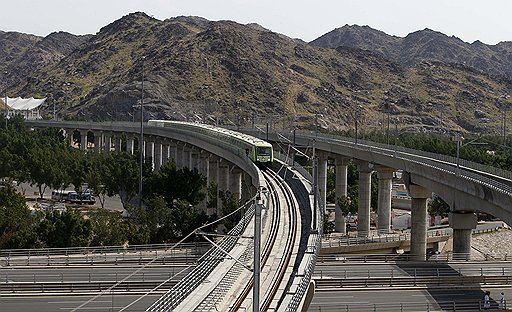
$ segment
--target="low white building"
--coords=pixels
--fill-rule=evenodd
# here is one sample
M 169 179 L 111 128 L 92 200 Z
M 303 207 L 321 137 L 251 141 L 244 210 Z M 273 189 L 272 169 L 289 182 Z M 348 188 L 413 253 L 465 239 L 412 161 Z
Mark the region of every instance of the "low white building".
M 40 108 L 46 100 L 46 98 L 40 99 L 30 98 L 24 99 L 20 97 L 15 98 L 5 97 L 0 99 L 2 103 L 2 107 L 7 110 L 7 115 L 12 116 L 20 114 L 27 120 L 41 119 Z

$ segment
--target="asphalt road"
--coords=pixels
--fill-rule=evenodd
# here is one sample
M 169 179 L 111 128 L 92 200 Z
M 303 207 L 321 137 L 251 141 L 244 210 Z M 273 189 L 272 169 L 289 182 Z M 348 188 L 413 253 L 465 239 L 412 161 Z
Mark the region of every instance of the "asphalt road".
M 347 289 L 333 289 L 317 290 L 308 311 L 343 311 L 352 312 L 363 311 L 388 312 L 436 311 L 443 309 L 452 310 L 454 305 L 460 310 L 464 308 L 468 310 L 478 311 L 485 291 L 489 290 L 496 306 L 500 291 L 505 291 L 505 298 L 512 298 L 512 285 L 502 287 L 484 288 L 464 289 L 448 286 L 444 289 L 437 288 L 423 289 L 411 286 L 409 287 L 394 287 Z M 512 275 L 512 262 L 477 262 L 425 263 L 371 263 L 347 264 L 336 262 L 317 263 L 313 277 L 318 278 L 366 278 L 400 276 L 436 276 L 438 268 L 441 275 L 478 275 L 482 273 L 486 275 L 499 275 L 503 273 L 508 276 Z
M 460 262 L 442 263 L 428 262 L 423 264 L 411 263 L 388 264 L 378 263 L 364 264 L 366 263 L 354 264 L 346 264 L 332 261 L 333 262 L 317 263 L 313 276 L 313 278 L 361 278 L 384 277 L 432 276 L 450 276 L 463 275 L 467 276 L 484 275 L 507 275 L 512 276 L 512 263 L 508 262 Z
M 58 267 L 50 268 L 44 267 L 24 268 L 14 267 L 8 268 L 4 267 L 0 268 L 0 280 L 2 283 L 27 282 L 34 283 L 57 282 L 80 282 L 103 281 L 119 281 L 127 277 L 140 268 L 138 267 L 119 267 L 113 266 L 109 267 L 87 266 L 82 267 Z M 167 265 L 165 266 L 149 266 L 141 270 L 129 278 L 130 281 L 163 281 L 172 278 L 175 280 L 183 277 L 191 268 L 185 265 Z
M 78 296 L 70 295 L 68 296 L 49 296 L 45 297 L 37 296 L 9 297 L 0 296 L 0 311 L 5 312 L 44 312 L 67 311 L 72 311 L 93 297 L 91 296 Z M 128 294 L 106 294 L 97 298 L 92 302 L 85 305 L 77 311 L 119 311 L 127 306 L 140 297 L 140 294 Z M 161 294 L 152 294 L 139 301 L 123 311 L 138 312 L 143 311 L 161 296 Z
M 461 311 L 464 306 L 468 310 L 478 311 L 484 295 L 484 290 L 459 290 L 455 289 L 441 290 L 422 290 L 410 288 L 408 289 L 381 289 L 377 290 L 337 291 L 324 291 L 315 293 L 313 301 L 308 310 L 312 312 L 344 311 L 353 312 L 365 311 L 386 312 L 395 312 L 400 311 L 404 312 L 429 311 L 452 310 L 454 305 Z M 496 300 L 498 300 L 500 291 L 505 291 L 505 298 L 512 298 L 512 291 L 509 287 L 502 289 L 490 289 L 493 306 L 497 306 Z

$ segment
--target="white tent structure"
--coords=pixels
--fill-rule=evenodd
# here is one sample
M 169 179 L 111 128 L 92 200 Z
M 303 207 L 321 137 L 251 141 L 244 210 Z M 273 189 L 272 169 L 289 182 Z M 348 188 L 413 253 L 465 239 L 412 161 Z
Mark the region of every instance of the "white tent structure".
M 31 120 L 32 119 L 41 119 L 40 111 L 39 109 L 41 105 L 43 105 L 47 98 L 40 99 L 36 99 L 32 98 L 24 99 L 20 97 L 14 98 L 6 97 L 1 100 L 7 105 L 7 116 L 13 116 L 19 114 L 23 115 L 25 119 Z

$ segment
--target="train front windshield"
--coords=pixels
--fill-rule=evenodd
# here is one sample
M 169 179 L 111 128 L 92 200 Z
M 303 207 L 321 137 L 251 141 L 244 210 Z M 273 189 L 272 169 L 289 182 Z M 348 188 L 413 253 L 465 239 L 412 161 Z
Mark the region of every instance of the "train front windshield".
M 271 148 L 269 147 L 257 147 L 257 155 L 260 156 L 271 156 Z

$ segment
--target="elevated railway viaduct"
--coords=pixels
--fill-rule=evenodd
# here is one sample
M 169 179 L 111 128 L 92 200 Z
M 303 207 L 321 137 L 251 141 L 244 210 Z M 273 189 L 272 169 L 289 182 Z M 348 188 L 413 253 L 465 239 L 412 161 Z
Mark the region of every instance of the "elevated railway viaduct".
M 241 131 L 272 141 L 277 151 L 281 145 L 283 152 L 290 146 L 297 148 L 311 147 L 310 151 L 314 150 L 314 158 L 318 165 L 317 183 L 320 196 L 320 217 L 325 209 L 328 158 L 334 158 L 336 168 L 336 197 L 346 195 L 348 162 L 351 158 L 357 162 L 359 175 L 358 235 L 363 236 L 370 234 L 370 189 L 372 172 L 377 171 L 379 180 L 378 218 L 378 230 L 382 233 L 390 232 L 391 184 L 393 172 L 400 169 L 404 172 L 406 183 L 412 198 L 411 259 L 423 261 L 426 256 L 427 200 L 433 192 L 442 197 L 451 207 L 450 225 L 453 229 L 454 253 L 468 257 L 471 247 L 471 231 L 476 225 L 476 211 L 484 212 L 499 218 L 508 224 L 512 224 L 512 202 L 511 173 L 497 170 L 439 155 L 385 145 L 353 139 L 306 132 L 274 132 L 266 133 L 252 129 L 245 129 Z M 178 167 L 198 168 L 211 181 L 218 181 L 219 189 L 229 190 L 243 200 L 251 197 L 264 182 L 257 169 L 244 153 L 233 150 L 228 146 L 191 133 L 175 132 L 154 127 L 145 127 L 144 146 L 145 155 L 150 157 L 156 169 L 171 158 L 175 160 Z M 105 151 L 120 150 L 134 152 L 140 127 L 135 123 L 91 123 L 46 121 L 27 123 L 32 127 L 55 127 L 64 129 L 69 133 L 79 133 L 80 149 L 92 148 Z M 343 232 L 340 209 L 336 206 L 336 228 Z M 92 138 L 93 144 L 86 144 Z
M 245 132 L 267 139 L 275 144 L 309 150 L 311 154 L 314 148 L 318 164 L 318 185 L 321 198 L 320 203 L 325 203 L 327 183 L 328 158 L 334 159 L 336 170 L 336 198 L 347 194 L 347 164 L 350 159 L 355 160 L 358 166 L 359 177 L 358 228 L 358 236 L 369 235 L 370 224 L 371 174 L 376 170 L 379 184 L 378 193 L 378 230 L 381 234 L 390 232 L 391 192 L 393 172 L 399 169 L 404 172 L 406 185 L 412 198 L 411 211 L 411 255 L 413 260 L 426 260 L 427 226 L 427 200 L 433 192 L 445 200 L 450 206 L 449 224 L 453 229 L 453 254 L 468 259 L 471 249 L 471 232 L 477 225 L 476 211 L 490 214 L 502 220 L 508 224 L 512 224 L 512 173 L 494 168 L 446 156 L 372 142 L 318 133 L 302 131 L 267 132 L 247 128 Z M 336 230 L 342 232 L 344 229 L 341 211 L 336 202 Z
M 276 147 L 283 146 L 310 147 L 311 152 L 314 146 L 318 164 L 318 186 L 324 212 L 327 180 L 327 160 L 334 157 L 336 169 L 336 198 L 347 194 L 347 163 L 352 158 L 358 163 L 359 180 L 358 235 L 368 235 L 370 228 L 371 173 L 377 170 L 379 181 L 378 216 L 378 232 L 385 233 L 390 232 L 391 190 L 392 173 L 400 168 L 405 174 L 405 180 L 412 198 L 411 253 L 416 260 L 424 260 L 426 255 L 427 201 L 433 192 L 445 200 L 451 207 L 450 224 L 454 231 L 454 254 L 468 255 L 471 249 L 471 231 L 476 225 L 476 211 L 488 213 L 512 225 L 512 173 L 440 155 L 388 145 L 310 132 L 265 132 L 253 129 L 242 129 L 242 131 L 273 142 Z M 252 186 L 252 192 L 247 189 L 248 195 L 254 194 L 259 179 L 252 164 L 243 153 L 234 152 L 205 138 L 199 138 L 189 133 L 174 133 L 153 127 L 145 127 L 146 155 L 151 155 L 156 169 L 171 156 L 175 159 L 178 169 L 186 164 L 195 167 L 193 163 L 197 164 L 202 172 L 208 174 L 209 179 L 219 180 L 219 189 L 228 189 L 242 197 L 242 172 L 254 182 L 244 183 Z M 80 132 L 81 142 L 87 142 L 87 134 L 94 133 L 94 148 L 112 149 L 121 150 L 120 137 L 125 137 L 127 144 L 126 150 L 133 151 L 135 139 L 140 129 L 136 123 L 76 123 L 47 121 L 29 123 L 30 126 L 49 127 L 56 127 Z M 336 231 L 343 231 L 341 212 L 336 206 Z M 208 152 L 208 165 L 204 160 L 204 151 Z M 161 140 L 164 134 L 172 141 Z M 83 143 L 80 148 L 88 148 Z

